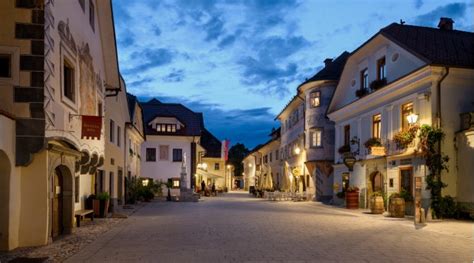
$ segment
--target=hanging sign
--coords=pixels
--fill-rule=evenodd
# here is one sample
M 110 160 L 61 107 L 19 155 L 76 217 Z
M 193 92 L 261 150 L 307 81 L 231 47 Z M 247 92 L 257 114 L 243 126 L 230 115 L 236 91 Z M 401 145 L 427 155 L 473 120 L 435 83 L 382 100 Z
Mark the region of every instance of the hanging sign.
M 382 156 L 386 155 L 385 147 L 381 146 L 373 146 L 369 149 L 371 149 L 371 155 L 378 156 Z
M 100 116 L 91 116 L 83 115 L 82 118 L 82 131 L 81 138 L 87 138 L 89 137 L 93 139 L 94 138 L 100 139 L 102 124 L 102 117 Z

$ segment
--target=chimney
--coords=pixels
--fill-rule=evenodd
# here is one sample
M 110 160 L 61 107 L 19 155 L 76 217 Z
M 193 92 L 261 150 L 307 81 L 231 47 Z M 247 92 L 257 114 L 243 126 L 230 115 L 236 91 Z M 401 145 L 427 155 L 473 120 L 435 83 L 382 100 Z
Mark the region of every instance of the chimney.
M 332 63 L 333 59 L 331 58 L 326 58 L 324 61 L 326 67 Z
M 453 26 L 454 22 L 451 18 L 445 17 L 441 17 L 438 26 L 438 28 L 442 30 L 453 30 Z

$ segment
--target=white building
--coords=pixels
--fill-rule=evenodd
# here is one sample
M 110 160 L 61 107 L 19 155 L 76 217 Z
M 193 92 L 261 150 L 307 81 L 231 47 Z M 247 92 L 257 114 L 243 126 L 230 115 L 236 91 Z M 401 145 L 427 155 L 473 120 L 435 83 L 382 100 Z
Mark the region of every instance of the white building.
M 415 154 L 417 140 L 402 148 L 397 148 L 393 139 L 398 132 L 410 128 L 407 116 L 413 113 L 418 116 L 417 125 L 426 124 L 441 127 L 446 134 L 440 150 L 449 156 L 449 172 L 442 172 L 442 179 L 448 186 L 443 189 L 443 195 L 450 195 L 463 202 L 473 203 L 473 195 L 463 186 L 472 182 L 472 177 L 467 176 L 467 166 L 472 165 L 473 155 L 458 155 L 455 136 L 461 128 L 460 113 L 473 112 L 474 84 L 473 33 L 452 30 L 452 19 L 443 19 L 440 24 L 440 29 L 421 27 L 408 25 L 392 24 L 382 29 L 352 53 L 347 62 L 328 110 L 328 116 L 336 123 L 335 182 L 341 192 L 346 185 L 354 185 L 360 188 L 360 207 L 367 207 L 367 198 L 373 191 L 381 191 L 389 195 L 394 192 L 399 192 L 403 189 L 413 195 L 415 178 L 422 178 L 422 200 L 425 210 L 429 206 L 430 194 L 426 187 L 427 169 L 421 156 Z M 349 172 L 343 163 L 343 155 L 338 152 L 339 147 L 341 153 L 350 150 L 357 159 L 353 172 Z M 372 137 L 380 141 L 384 151 L 373 152 L 363 145 Z M 462 153 L 473 152 L 465 144 Z

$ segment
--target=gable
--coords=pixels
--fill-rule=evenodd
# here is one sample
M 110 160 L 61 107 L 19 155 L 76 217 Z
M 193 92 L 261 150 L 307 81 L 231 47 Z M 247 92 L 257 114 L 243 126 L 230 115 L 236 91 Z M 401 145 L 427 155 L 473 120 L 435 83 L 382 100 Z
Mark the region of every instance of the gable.
M 408 74 L 426 65 L 424 61 L 387 38 L 380 34 L 377 35 L 351 54 L 345 66 L 328 110 L 329 113 L 336 111 L 358 99 L 356 92 L 361 86 L 361 70 L 368 69 L 368 82 L 371 83 L 377 79 L 377 61 L 385 56 L 386 70 L 386 79 L 387 83 L 391 83 Z

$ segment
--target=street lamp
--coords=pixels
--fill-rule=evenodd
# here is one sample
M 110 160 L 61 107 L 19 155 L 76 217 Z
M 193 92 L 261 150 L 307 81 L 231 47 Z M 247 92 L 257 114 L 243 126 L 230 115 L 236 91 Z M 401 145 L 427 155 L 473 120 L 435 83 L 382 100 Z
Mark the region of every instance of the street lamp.
M 417 123 L 418 118 L 418 114 L 416 114 L 412 113 L 408 115 L 407 117 L 408 123 L 411 125 L 415 125 L 413 124 Z
M 301 151 L 301 150 L 297 145 L 295 149 L 294 148 L 294 153 L 297 155 L 299 155 Z

